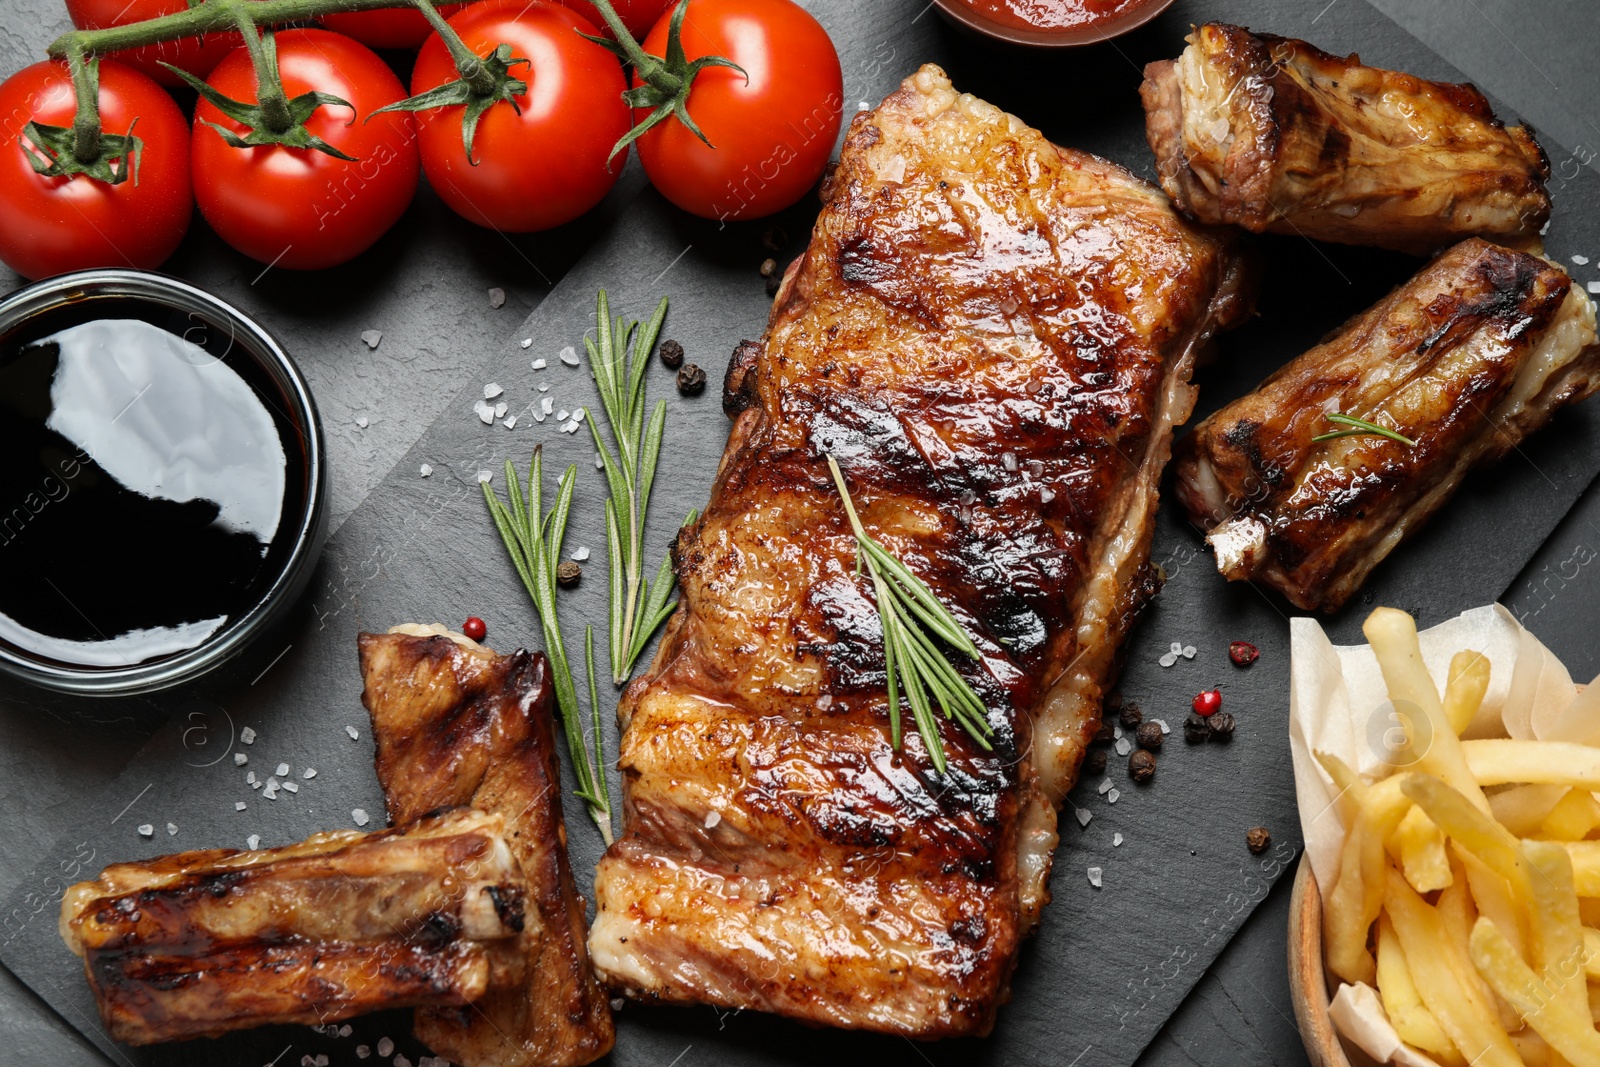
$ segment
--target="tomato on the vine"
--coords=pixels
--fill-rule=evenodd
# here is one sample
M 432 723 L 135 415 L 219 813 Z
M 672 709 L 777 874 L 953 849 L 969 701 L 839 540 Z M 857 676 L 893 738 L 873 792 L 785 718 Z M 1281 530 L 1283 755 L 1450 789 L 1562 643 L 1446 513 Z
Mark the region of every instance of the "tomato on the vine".
M 0 144 L 0 260 L 31 280 L 79 269 L 119 266 L 155 269 L 172 254 L 186 232 L 192 213 L 187 122 L 169 95 L 149 78 L 117 62 L 100 63 L 98 103 L 104 133 L 126 134 L 138 119 L 134 134 L 142 143 L 125 180 L 115 185 L 83 174 L 47 178 L 36 172 L 20 129 L 30 120 L 55 127 L 71 127 L 77 105 L 70 73 L 65 62 L 46 60 L 23 69 L 0 83 L 0 112 L 16 123 L 13 137 Z
M 230 52 L 242 44 L 241 38 L 233 31 L 175 40 L 112 53 L 107 57 L 126 64 L 167 86 L 181 85 L 181 80 L 159 64 L 164 61 L 203 78 Z M 187 10 L 191 5 L 185 0 L 66 0 L 67 11 L 75 27 L 84 31 L 125 25 Z
M 725 67 L 707 67 L 698 73 L 689 92 L 686 110 L 714 147 L 709 147 L 675 117 L 661 122 L 636 141 L 646 172 L 662 194 L 684 210 L 711 219 L 750 219 L 768 215 L 795 203 L 816 183 L 830 159 L 842 120 L 843 90 L 840 60 L 828 34 L 813 16 L 790 0 L 690 0 L 681 38 L 687 60 L 717 54 L 739 65 L 749 76 Z M 661 18 L 643 42 L 644 51 L 654 56 L 666 55 L 671 14 Z M 650 112 L 641 108 L 634 117 L 642 121 Z
M 512 48 L 511 76 L 527 84 L 527 92 L 488 107 L 477 123 L 469 162 L 463 140 L 463 104 L 418 111 L 420 147 L 424 169 L 433 190 L 459 215 L 482 226 L 510 232 L 533 232 L 569 222 L 598 203 L 617 181 L 626 160 L 625 152 L 607 163 L 613 145 L 628 129 L 630 111 L 621 98 L 625 84 L 619 61 L 603 47 L 578 35 L 599 31 L 574 11 L 542 0 L 482 0 L 449 20 L 468 50 L 483 57 L 503 42 Z M 442 40 L 436 34 L 421 49 L 413 72 L 411 90 L 419 95 L 458 77 L 456 66 Z
M 649 32 L 656 22 L 672 5 L 672 0 L 612 0 L 612 7 L 634 38 L 642 38 Z M 587 0 L 555 0 L 564 6 L 574 9 L 600 29 L 600 33 L 610 36 L 604 20 L 592 3 Z
M 326 29 L 346 35 L 372 48 L 381 49 L 407 49 L 419 47 L 433 32 L 425 17 L 416 8 L 399 8 L 329 14 L 320 17 L 319 21 Z M 436 5 L 438 12 L 447 19 L 467 5 L 461 3 Z
M 292 269 L 318 269 L 344 263 L 368 248 L 401 217 L 412 199 L 418 182 L 419 165 L 413 120 L 408 113 L 371 114 L 405 96 L 399 80 L 374 52 L 346 37 L 321 29 L 293 29 L 276 33 L 276 50 L 284 91 L 291 98 L 315 89 L 347 100 L 356 111 L 335 105 L 320 105 L 305 122 L 306 130 L 353 158 L 351 162 L 315 149 L 272 144 L 232 148 L 209 122 L 241 135 L 247 129 L 204 98 L 197 103 L 192 146 L 195 198 L 205 219 L 222 238 L 239 251 L 259 261 Z M 206 82 L 235 101 L 256 102 L 256 79 L 247 50 L 239 49 L 221 63 Z

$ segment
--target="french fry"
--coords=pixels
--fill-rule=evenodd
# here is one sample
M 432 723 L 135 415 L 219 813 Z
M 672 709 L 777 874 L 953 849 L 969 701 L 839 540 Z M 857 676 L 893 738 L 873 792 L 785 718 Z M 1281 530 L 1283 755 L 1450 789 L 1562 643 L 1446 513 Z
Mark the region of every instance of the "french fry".
M 1463 984 L 1472 986 L 1483 1003 L 1491 1007 L 1503 1031 L 1509 1034 L 1521 1028 L 1522 1024 L 1514 1009 L 1499 997 L 1471 963 L 1469 953 L 1470 938 L 1474 924 L 1481 914 L 1470 891 L 1471 876 L 1458 871 L 1452 885 L 1439 893 L 1435 909 L 1441 920 L 1454 952 L 1452 959 L 1460 968 L 1460 978 Z M 1499 880 L 1491 871 L 1488 879 Z
M 1335 800 L 1346 828 L 1352 825 L 1359 813 L 1361 800 L 1365 796 L 1366 784 L 1355 771 L 1337 757 L 1322 751 L 1313 754 L 1333 781 L 1336 789 Z
M 1584 947 L 1584 967 L 1586 975 L 1591 979 L 1600 980 L 1600 930 L 1585 926 L 1582 931 Z
M 1409 716 L 1401 716 L 1409 739 L 1420 754 L 1418 769 L 1435 775 L 1481 811 L 1489 812 L 1489 804 L 1462 753 L 1462 742 L 1445 714 L 1438 690 L 1422 658 L 1414 619 L 1407 613 L 1389 608 L 1378 608 L 1368 617 L 1363 628 L 1379 664 L 1392 702 L 1398 707 L 1407 704 L 1414 706 L 1425 719 L 1429 736 L 1423 739 L 1417 736 L 1420 724 L 1409 722 Z
M 1407 1043 L 1448 1064 L 1465 1063 L 1464 1059 L 1421 999 L 1391 919 L 1385 912 L 1379 919 L 1377 946 L 1377 987 L 1386 1013 L 1397 1034 Z
M 1526 1022 L 1560 1054 L 1576 1067 L 1600 1067 L 1600 1038 L 1587 1011 L 1579 1015 L 1562 997 L 1553 995 L 1520 957 L 1492 922 L 1481 917 L 1474 926 L 1470 946 L 1473 964 L 1500 996 L 1513 1006 Z
M 1459 742 L 1471 775 L 1483 786 L 1512 783 L 1528 783 L 1566 786 L 1588 790 L 1600 789 L 1600 749 L 1576 743 L 1511 739 L 1482 739 Z
M 1479 914 L 1495 922 L 1521 956 L 1527 959 L 1529 921 L 1525 904 L 1519 902 L 1509 883 L 1474 854 L 1461 848 L 1458 852 L 1461 866 L 1464 870 L 1473 901 Z M 1462 944 L 1469 938 L 1471 924 L 1467 923 L 1462 932 Z
M 1568 789 L 1562 798 L 1540 823 L 1540 835 L 1550 839 L 1568 841 L 1582 840 L 1600 821 L 1600 806 L 1589 791 L 1581 789 Z
M 1473 720 L 1487 691 L 1490 678 L 1490 662 L 1481 652 L 1465 650 L 1454 655 L 1450 664 L 1442 703 L 1446 719 L 1458 736 L 1466 730 Z
M 1576 894 L 1580 897 L 1593 898 L 1600 897 L 1600 841 L 1561 842 L 1568 855 L 1571 863 Z
M 1518 840 L 1486 814 L 1473 806 L 1461 793 L 1442 781 L 1425 775 L 1412 773 L 1400 777 L 1401 791 L 1422 808 L 1433 822 L 1459 846 L 1470 851 L 1508 882 L 1513 893 L 1526 901 L 1529 897 L 1528 881 L 1530 872 Z
M 1405 877 L 1418 892 L 1425 894 L 1451 885 L 1452 876 L 1443 834 L 1421 809 L 1413 806 L 1400 822 L 1390 840 L 1393 845 L 1393 853 Z
M 1543 820 L 1567 792 L 1566 787 L 1547 785 L 1518 785 L 1500 790 L 1489 796 L 1491 813 L 1510 833 L 1519 838 L 1532 836 L 1538 832 Z
M 1328 967 L 1345 981 L 1372 983 L 1375 977 L 1375 962 L 1367 946 L 1369 931 L 1383 905 L 1383 878 L 1388 865 L 1384 845 L 1413 803 L 1400 789 L 1400 778 L 1390 777 L 1364 789 L 1358 814 L 1345 840 L 1341 856 L 1340 873 L 1328 897 L 1324 915 L 1324 932 Z
M 1526 840 L 1521 847 L 1532 869 L 1530 961 L 1537 971 L 1542 985 L 1576 1017 L 1586 1017 L 1588 1005 L 1585 984 L 1585 949 L 1570 859 L 1560 844 Z
M 1600 988 L 1590 983 L 1587 987 L 1587 996 L 1591 1018 L 1595 1023 L 1600 1023 Z
M 1419 897 L 1399 873 L 1391 869 L 1386 875 L 1384 902 L 1409 966 L 1412 980 L 1423 1002 L 1460 1054 L 1476 1067 L 1522 1067 L 1522 1062 L 1491 1005 L 1484 1003 L 1475 985 L 1463 981 L 1459 947 L 1451 940 L 1438 913 Z

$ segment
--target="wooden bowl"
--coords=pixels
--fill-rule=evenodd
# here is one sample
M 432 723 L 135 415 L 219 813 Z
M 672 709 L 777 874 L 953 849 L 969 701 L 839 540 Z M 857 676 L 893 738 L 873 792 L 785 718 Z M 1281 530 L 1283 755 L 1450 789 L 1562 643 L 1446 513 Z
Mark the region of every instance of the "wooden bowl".
M 1050 30 L 1016 27 L 996 20 L 978 11 L 959 0 L 933 0 L 942 15 L 959 28 L 979 36 L 1018 45 L 1047 48 L 1064 48 L 1100 43 L 1131 31 L 1149 22 L 1170 6 L 1173 0 L 1147 0 L 1109 19 L 1097 20 L 1080 28 Z
M 1291 998 L 1298 1029 L 1312 1067 L 1355 1067 L 1340 1038 L 1329 1013 L 1331 999 L 1323 961 L 1322 932 L 1322 904 L 1317 880 L 1308 857 L 1302 852 L 1292 888 L 1288 932 L 1288 970 Z M 1358 1063 L 1372 1062 L 1357 1051 Z

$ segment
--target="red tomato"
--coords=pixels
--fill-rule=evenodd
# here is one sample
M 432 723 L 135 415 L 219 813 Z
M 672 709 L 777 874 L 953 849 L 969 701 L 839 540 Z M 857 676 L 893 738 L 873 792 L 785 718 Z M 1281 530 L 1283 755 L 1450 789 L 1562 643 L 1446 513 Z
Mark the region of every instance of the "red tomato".
M 731 68 L 709 67 L 698 73 L 690 92 L 686 109 L 715 148 L 708 147 L 679 121 L 668 118 L 638 140 L 640 157 L 652 182 L 668 199 L 690 213 L 716 219 L 750 219 L 768 215 L 795 203 L 816 183 L 831 156 L 842 120 L 843 92 L 840 62 L 829 35 L 811 15 L 790 0 L 690 0 L 681 39 L 688 60 L 719 54 L 744 68 L 750 80 Z M 662 57 L 666 52 L 670 14 L 659 21 L 642 44 L 646 52 Z M 634 115 L 637 122 L 649 113 L 642 109 Z
M 647 34 L 661 16 L 674 5 L 675 0 L 613 0 L 612 7 L 634 37 L 641 38 Z M 563 5 L 576 10 L 600 29 L 600 33 L 608 37 L 612 36 L 603 18 L 589 0 L 556 0 Z
M 195 198 L 209 225 L 234 248 L 258 261 L 292 269 L 319 269 L 343 263 L 367 249 L 402 216 L 415 193 L 419 168 L 414 122 L 408 113 L 388 113 L 367 119 L 377 109 L 405 97 L 400 81 L 376 54 L 351 39 L 320 29 L 281 30 L 276 36 L 280 72 L 286 95 L 291 98 L 315 89 L 349 100 L 356 112 L 337 106 L 320 106 L 305 123 L 309 131 L 357 160 L 351 163 L 314 149 L 266 145 L 242 149 L 229 146 L 203 119 L 242 134 L 245 128 L 202 99 L 197 105 L 192 150 Z M 246 50 L 238 49 L 220 64 L 207 82 L 234 100 L 256 102 L 255 76 Z
M 188 122 L 165 91 L 146 76 L 116 62 L 101 62 L 99 104 L 104 131 L 124 135 L 138 118 L 135 134 L 144 142 L 135 175 L 115 186 L 84 175 L 48 178 L 36 174 L 21 143 L 20 129 L 30 118 L 47 125 L 71 127 L 76 103 L 68 68 L 64 62 L 46 61 L 24 68 L 0 84 L 0 113 L 13 123 L 13 135 L 0 145 L 0 260 L 30 280 L 79 269 L 119 266 L 154 269 L 169 257 L 185 234 L 191 215 Z
M 573 11 L 541 0 L 482 0 L 449 21 L 470 51 L 483 56 L 501 42 L 511 45 L 513 56 L 531 61 L 512 67 L 512 74 L 530 87 L 517 101 L 520 113 L 503 100 L 484 112 L 477 126 L 472 150 L 476 166 L 468 162 L 462 140 L 462 105 L 418 112 L 422 161 L 430 185 L 455 212 L 480 225 L 508 232 L 533 232 L 571 221 L 599 202 L 619 178 L 627 157 L 622 152 L 608 165 L 607 158 L 615 142 L 628 131 L 630 111 L 620 98 L 626 86 L 618 60 L 609 51 L 574 32 L 596 33 L 596 29 Z M 421 48 L 410 84 L 414 96 L 458 77 L 455 66 L 441 40 L 435 35 Z
M 158 64 L 161 60 L 205 78 L 230 51 L 242 44 L 238 33 L 211 33 L 200 38 L 187 38 L 111 53 L 110 58 L 123 62 L 169 86 L 181 86 L 182 80 Z M 186 10 L 191 6 L 186 0 L 65 0 L 68 13 L 76 28 L 88 30 L 124 25 Z
M 420 12 L 413 8 L 399 8 L 322 15 L 319 20 L 325 28 L 347 35 L 372 48 L 385 49 L 409 49 L 419 47 L 432 32 L 431 26 Z M 465 7 L 465 3 L 436 5 L 439 12 L 447 19 Z

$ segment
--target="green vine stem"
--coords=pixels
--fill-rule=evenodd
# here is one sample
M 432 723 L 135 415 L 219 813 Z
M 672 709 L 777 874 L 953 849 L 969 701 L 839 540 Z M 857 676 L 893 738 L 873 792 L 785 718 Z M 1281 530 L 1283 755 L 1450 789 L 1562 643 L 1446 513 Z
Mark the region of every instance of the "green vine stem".
M 93 30 L 75 30 L 63 35 L 50 44 L 47 54 L 56 59 L 69 59 L 75 48 L 86 55 L 98 55 L 212 33 L 236 31 L 240 28 L 240 13 L 254 26 L 263 27 L 309 21 L 326 14 L 358 12 L 409 6 L 417 7 L 426 17 L 433 6 L 427 0 L 205 0 L 195 6 L 150 20 Z M 437 30 L 444 23 L 431 20 Z
M 79 164 L 88 165 L 99 159 L 102 152 L 102 131 L 98 107 L 98 68 L 96 63 L 85 56 L 83 52 L 76 49 L 67 57 L 73 84 L 76 103 L 73 126 L 73 156 Z

